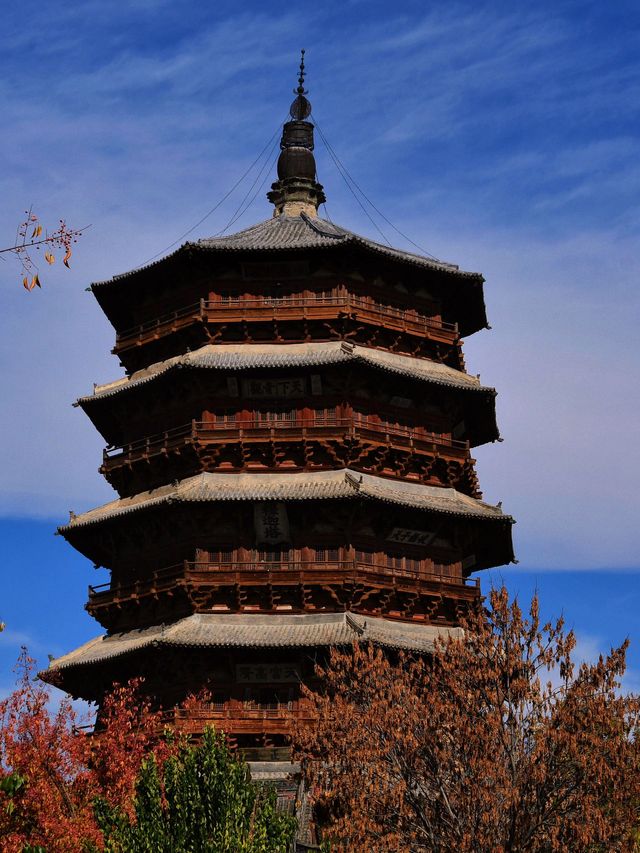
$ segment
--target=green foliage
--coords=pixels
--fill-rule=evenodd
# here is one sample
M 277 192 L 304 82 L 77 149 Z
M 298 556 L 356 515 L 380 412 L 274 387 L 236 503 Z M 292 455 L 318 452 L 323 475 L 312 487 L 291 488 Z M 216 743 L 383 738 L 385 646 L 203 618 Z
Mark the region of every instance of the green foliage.
M 275 789 L 256 786 L 251 782 L 247 765 L 230 754 L 223 737 L 211 729 L 207 729 L 200 745 L 183 747 L 177 755 L 171 757 L 160 767 L 153 756 L 143 762 L 136 786 L 134 819 L 100 799 L 96 804 L 96 817 L 104 835 L 106 853 L 289 853 L 295 833 L 295 819 L 277 812 Z
M 15 796 L 26 783 L 26 778 L 17 773 L 11 773 L 0 780 L 0 791 L 11 797 Z

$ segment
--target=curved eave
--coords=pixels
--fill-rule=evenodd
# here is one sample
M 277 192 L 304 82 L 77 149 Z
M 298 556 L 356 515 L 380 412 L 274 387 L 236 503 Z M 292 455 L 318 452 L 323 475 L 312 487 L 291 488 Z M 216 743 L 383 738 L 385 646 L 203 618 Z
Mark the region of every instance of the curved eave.
M 346 469 L 329 471 L 263 474 L 259 473 L 242 474 L 205 472 L 183 480 L 129 497 L 121 498 L 72 518 L 68 524 L 60 527 L 57 532 L 72 540 L 76 531 L 134 513 L 138 513 L 167 504 L 221 501 L 296 501 L 363 498 L 401 505 L 409 508 L 447 515 L 512 524 L 514 519 L 502 513 L 501 508 L 491 505 L 450 488 L 387 479 Z
M 196 251 L 206 253 L 229 254 L 276 252 L 298 252 L 319 249 L 331 249 L 351 245 L 360 247 L 376 255 L 417 267 L 450 274 L 462 278 L 468 278 L 485 281 L 480 273 L 460 269 L 458 265 L 381 244 L 317 217 L 313 219 L 303 214 L 299 217 L 280 216 L 268 219 L 235 234 L 217 238 L 205 238 L 195 242 L 187 242 L 171 253 L 153 262 L 105 280 L 92 283 L 90 287 L 94 293 L 158 269 L 186 253 Z
M 446 628 L 342 612 L 321 614 L 194 614 L 169 625 L 157 625 L 149 628 L 96 637 L 73 651 L 52 661 L 46 671 L 40 673 L 41 679 L 55 684 L 75 673 L 86 673 L 89 667 L 100 667 L 143 652 L 159 655 L 172 648 L 197 650 L 238 649 L 279 649 L 316 648 L 351 645 L 357 642 L 369 642 L 386 647 L 417 652 L 432 652 L 437 638 L 449 636 L 459 637 L 464 634 L 460 628 Z
M 392 264 L 438 273 L 446 277 L 450 282 L 464 285 L 464 296 L 459 305 L 462 314 L 453 319 L 458 322 L 463 335 L 471 334 L 487 325 L 487 321 L 482 286 L 484 279 L 480 273 L 462 270 L 456 265 L 384 245 L 356 234 L 319 218 L 302 217 L 275 217 L 232 235 L 186 243 L 170 254 L 152 263 L 103 281 L 92 283 L 89 288 L 112 323 L 116 323 L 118 313 L 117 304 L 119 286 L 127 282 L 127 299 L 136 281 L 150 281 L 150 276 L 170 270 L 183 259 L 198 254 L 204 257 L 253 257 L 257 255 L 279 257 L 319 251 L 333 254 L 337 251 L 353 249 L 378 260 L 383 259 Z
M 327 366 L 339 363 L 363 364 L 380 370 L 452 389 L 468 391 L 496 396 L 496 389 L 481 385 L 478 378 L 439 363 L 357 345 L 337 341 L 333 342 L 279 345 L 269 344 L 208 344 L 192 352 L 156 363 L 127 377 L 95 387 L 93 394 L 80 397 L 75 403 L 83 407 L 131 390 L 156 379 L 177 368 L 217 369 L 226 373 L 270 369 L 292 369 Z
M 433 362 L 339 342 L 275 345 L 207 345 L 193 352 L 157 363 L 128 377 L 95 387 L 93 394 L 80 397 L 74 405 L 81 407 L 108 443 L 119 444 L 126 440 L 113 432 L 113 406 L 123 394 L 138 392 L 156 381 L 164 381 L 184 370 L 217 370 L 226 374 L 249 374 L 253 371 L 319 368 L 351 364 L 371 369 L 464 394 L 470 405 L 469 423 L 472 446 L 499 439 L 495 408 L 496 389 L 481 384 L 478 378 Z

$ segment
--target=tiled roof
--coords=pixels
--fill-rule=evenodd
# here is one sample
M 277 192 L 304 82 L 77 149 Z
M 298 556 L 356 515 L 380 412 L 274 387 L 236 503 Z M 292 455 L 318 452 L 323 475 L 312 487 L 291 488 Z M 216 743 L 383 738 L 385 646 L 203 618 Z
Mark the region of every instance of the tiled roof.
M 297 218 L 283 215 L 271 218 L 232 235 L 201 239 L 195 244 L 199 247 L 220 251 L 238 251 L 252 250 L 261 251 L 273 249 L 309 249 L 348 244 L 361 245 L 372 251 L 412 264 L 456 273 L 462 275 L 478 276 L 480 274 L 461 271 L 457 265 L 387 246 L 356 234 L 345 228 L 318 217 L 311 218 L 302 212 Z
M 356 641 L 367 641 L 393 648 L 421 651 L 431 651 L 436 637 L 451 634 L 461 636 L 463 630 L 442 628 L 416 623 L 408 623 L 360 615 L 348 612 L 320 614 L 194 614 L 169 625 L 161 625 L 98 637 L 50 663 L 49 673 L 120 657 L 150 646 L 178 646 L 194 648 L 237 647 L 286 648 L 349 645 Z
M 330 248 L 340 245 L 360 246 L 371 252 L 415 266 L 439 270 L 460 276 L 482 279 L 480 273 L 463 271 L 456 265 L 381 244 L 318 217 L 312 218 L 303 213 L 299 216 L 276 216 L 234 234 L 202 239 L 194 243 L 187 243 L 171 254 L 152 264 L 115 276 L 110 280 L 93 283 L 92 288 L 108 285 L 146 269 L 156 266 L 186 250 L 200 250 L 224 253 L 235 253 L 275 251 L 291 251 Z
M 119 393 L 155 379 L 170 370 L 188 367 L 202 369 L 214 369 L 227 372 L 256 369 L 273 369 L 321 366 L 338 363 L 362 363 L 381 370 L 448 387 L 495 394 L 494 389 L 481 385 L 478 378 L 456 369 L 427 359 L 407 356 L 339 341 L 279 345 L 275 344 L 208 344 L 196 350 L 159 362 L 113 382 L 95 386 L 93 394 L 80 397 L 77 403 L 81 405 Z
M 59 530 L 63 533 L 115 517 L 167 503 L 202 502 L 221 500 L 300 500 L 368 498 L 438 513 L 511 521 L 510 517 L 503 514 L 501 508 L 486 503 L 449 488 L 388 479 L 344 469 L 327 471 L 279 473 L 217 473 L 205 472 L 180 481 L 129 497 L 121 498 L 77 516 Z

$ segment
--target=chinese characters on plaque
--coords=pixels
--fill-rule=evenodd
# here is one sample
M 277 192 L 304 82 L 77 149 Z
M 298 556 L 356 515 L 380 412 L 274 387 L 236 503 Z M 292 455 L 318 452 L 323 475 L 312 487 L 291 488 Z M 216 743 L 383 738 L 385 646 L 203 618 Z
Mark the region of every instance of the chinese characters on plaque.
M 388 541 L 418 545 L 426 545 L 430 544 L 436 533 L 428 531 L 421 531 L 396 527 L 395 526 L 387 537 Z
M 241 383 L 242 385 L 242 393 L 245 398 L 259 399 L 276 398 L 282 398 L 287 399 L 304 397 L 306 391 L 304 378 L 298 378 L 260 379 L 243 379 Z
M 258 544 L 275 544 L 288 542 L 290 538 L 288 518 L 285 504 L 281 502 L 259 502 L 254 505 L 254 521 L 256 537 Z
M 300 677 L 298 665 L 294 663 L 281 663 L 275 664 L 270 663 L 266 664 L 242 664 L 236 665 L 236 682 L 241 683 L 296 683 L 300 681 Z

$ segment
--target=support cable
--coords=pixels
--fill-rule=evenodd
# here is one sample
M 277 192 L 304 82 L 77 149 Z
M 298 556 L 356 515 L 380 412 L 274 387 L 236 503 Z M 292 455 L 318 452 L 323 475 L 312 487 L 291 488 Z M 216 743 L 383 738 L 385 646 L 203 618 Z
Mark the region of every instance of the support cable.
M 278 154 L 275 161 L 272 156 L 278 145 L 277 140 L 273 145 L 266 159 L 256 177 L 230 219 L 224 227 L 213 236 L 220 236 L 231 227 L 234 223 L 240 219 L 253 203 L 269 175 L 272 167 L 275 164 Z M 267 170 L 258 189 L 248 203 L 245 204 L 255 186 L 262 177 L 265 170 Z
M 342 168 L 357 190 L 376 213 L 402 237 L 422 253 L 435 261 L 440 261 L 437 257 L 428 252 L 425 248 L 416 243 L 390 221 L 387 217 L 370 199 L 351 175 L 338 156 L 324 135 L 314 115 L 313 120 L 324 143 L 334 162 Z M 379 227 L 377 230 L 382 233 Z
M 314 115 L 310 116 L 315 125 L 325 146 L 339 173 L 349 190 L 360 207 L 369 220 L 385 241 L 391 248 L 391 244 L 387 237 L 366 209 L 360 199 L 351 185 L 347 171 L 341 164 L 323 133 Z
M 197 222 L 193 226 L 174 241 L 159 252 L 135 268 L 139 269 L 147 265 L 164 254 L 179 243 L 190 234 L 212 215 L 233 193 L 238 187 L 252 171 L 270 147 L 281 131 L 281 125 L 279 125 L 274 133 L 255 159 L 243 174 L 223 197 Z M 271 151 L 268 156 L 270 157 Z

